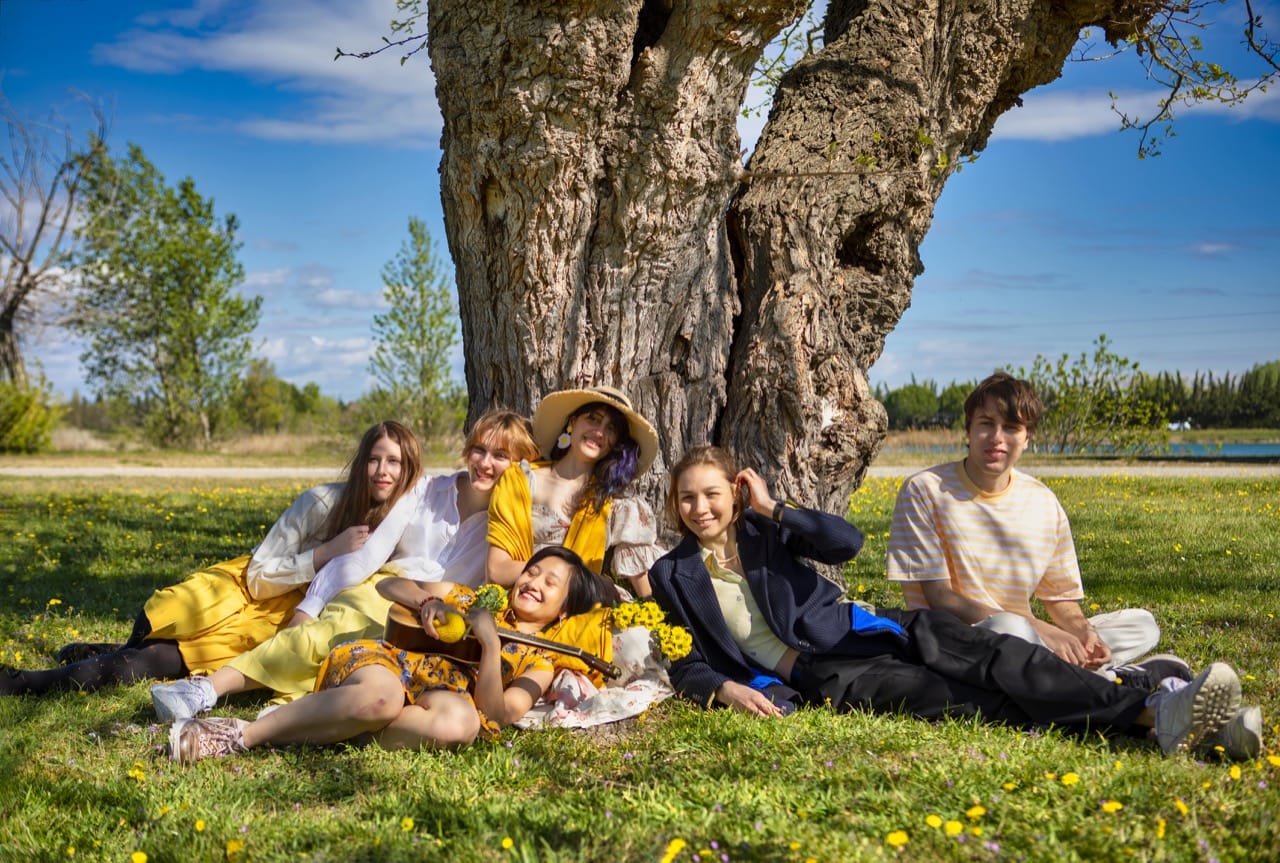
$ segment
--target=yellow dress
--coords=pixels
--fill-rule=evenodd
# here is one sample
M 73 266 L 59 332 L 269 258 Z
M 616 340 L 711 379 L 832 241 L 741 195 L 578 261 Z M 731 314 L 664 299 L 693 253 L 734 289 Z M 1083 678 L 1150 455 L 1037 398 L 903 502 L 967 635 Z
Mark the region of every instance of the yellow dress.
M 337 687 L 358 669 L 369 666 L 383 666 L 397 675 L 405 692 L 406 703 L 414 704 L 430 691 L 449 691 L 466 697 L 480 717 L 482 734 L 490 738 L 495 737 L 501 728 L 476 707 L 472 694 L 475 681 L 475 668 L 469 664 L 444 655 L 419 653 L 402 649 L 386 641 L 369 639 L 342 644 L 332 650 L 321 667 L 317 681 L 317 691 Z M 549 675 L 554 671 L 553 659 L 540 649 L 507 641 L 501 647 L 501 676 L 504 688 L 519 677 L 543 670 Z M 446 601 L 464 613 L 474 599 L 474 592 L 464 586 L 455 586 Z M 515 629 L 511 612 L 506 612 L 496 620 L 500 628 Z
M 332 506 L 341 493 L 341 482 L 310 489 L 299 496 L 275 523 L 253 555 L 213 565 L 188 576 L 183 582 L 155 591 L 143 607 L 151 628 L 148 638 L 176 641 L 189 672 L 209 673 L 276 634 L 289 619 L 304 596 L 307 584 L 315 577 L 313 550 L 325 540 L 323 533 Z

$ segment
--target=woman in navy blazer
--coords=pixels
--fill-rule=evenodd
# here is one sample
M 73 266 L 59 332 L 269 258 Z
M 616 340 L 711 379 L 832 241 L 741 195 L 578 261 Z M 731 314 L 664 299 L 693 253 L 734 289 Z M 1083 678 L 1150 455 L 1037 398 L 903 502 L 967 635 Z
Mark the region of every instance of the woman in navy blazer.
M 668 517 L 685 532 L 682 541 L 650 568 L 654 597 L 674 622 L 687 627 L 694 642 L 690 654 L 672 665 L 670 675 L 677 692 L 708 707 L 716 703 L 761 716 L 782 716 L 800 702 L 934 718 L 946 715 L 969 716 L 1022 726 L 1051 724 L 1079 729 L 1092 727 L 1154 734 L 1165 753 L 1194 746 L 1228 722 L 1239 704 L 1240 682 L 1230 667 L 1216 662 L 1188 685 L 1131 678 L 1120 685 L 1063 661 L 1045 648 L 967 625 L 944 611 L 890 609 L 869 610 L 845 599 L 843 587 L 822 576 L 800 558 L 831 564 L 845 563 L 860 550 L 864 537 L 856 527 L 833 515 L 775 501 L 763 479 L 753 470 L 738 471 L 727 452 L 709 445 L 689 451 L 672 469 L 666 503 Z

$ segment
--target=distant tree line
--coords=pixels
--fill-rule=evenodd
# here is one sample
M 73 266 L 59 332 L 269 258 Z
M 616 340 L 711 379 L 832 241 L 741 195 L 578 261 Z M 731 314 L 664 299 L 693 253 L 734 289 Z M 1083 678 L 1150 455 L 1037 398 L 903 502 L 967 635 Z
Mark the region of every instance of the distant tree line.
M 1157 450 L 1165 443 L 1170 425 L 1192 428 L 1280 428 L 1280 360 L 1262 364 L 1240 374 L 1216 377 L 1211 373 L 1195 373 L 1189 382 L 1179 373 L 1144 374 L 1135 362 L 1116 354 L 1105 334 L 1095 341 L 1092 353 L 1083 353 L 1074 359 L 1065 354 L 1054 360 L 1038 355 L 1031 367 L 1006 370 L 1033 383 L 1047 406 L 1034 445 L 1047 451 L 1068 452 L 1105 450 L 1138 452 Z M 874 394 L 885 406 L 891 430 L 963 429 L 963 403 L 976 381 L 953 382 L 942 388 L 932 380 L 918 381 L 913 377 L 909 384 L 893 389 L 878 384 Z

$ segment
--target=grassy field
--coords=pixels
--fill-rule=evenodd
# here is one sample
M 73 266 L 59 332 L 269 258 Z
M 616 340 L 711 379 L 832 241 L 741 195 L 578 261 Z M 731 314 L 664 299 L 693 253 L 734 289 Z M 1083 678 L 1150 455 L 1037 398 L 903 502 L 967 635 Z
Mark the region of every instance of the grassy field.
M 935 723 L 809 710 L 774 723 L 667 702 L 634 721 L 598 730 L 507 733 L 500 742 L 455 753 L 386 753 L 376 749 L 268 750 L 183 768 L 166 761 L 166 728 L 155 724 L 145 686 L 46 698 L 0 699 L 0 860 L 208 861 L 289 860 L 676 860 L 680 861 L 1015 860 L 1274 860 L 1280 841 L 1280 479 L 1109 478 L 1049 478 L 1073 520 L 1091 608 L 1151 607 L 1165 630 L 1163 645 L 1197 664 L 1224 658 L 1240 671 L 1247 701 L 1262 704 L 1268 727 L 1262 759 L 1238 765 L 1163 757 L 1139 742 L 1022 732 L 962 722 Z M 247 486 L 185 481 L 0 479 L 0 663 L 48 667 L 53 650 L 69 640 L 121 639 L 148 592 L 208 562 L 235 557 L 251 548 L 299 486 L 277 482 Z M 883 580 L 885 543 L 897 480 L 872 479 L 852 498 L 851 517 L 870 535 L 867 549 L 844 573 L 854 595 L 884 604 L 899 604 Z M 229 712 L 251 717 L 262 701 L 236 701 Z

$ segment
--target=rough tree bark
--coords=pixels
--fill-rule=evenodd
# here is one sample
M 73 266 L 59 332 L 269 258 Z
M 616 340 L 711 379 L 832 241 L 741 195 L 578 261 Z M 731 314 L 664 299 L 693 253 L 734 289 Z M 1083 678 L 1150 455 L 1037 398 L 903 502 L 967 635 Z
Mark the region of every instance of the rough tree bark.
M 744 175 L 735 122 L 754 64 L 770 40 L 808 5 L 800 0 L 633 0 L 509 3 L 504 0 L 431 0 L 428 9 L 429 46 L 444 120 L 442 187 L 448 241 L 457 272 L 472 413 L 498 403 L 527 410 L 548 390 L 590 383 L 621 385 L 664 436 L 659 470 L 688 446 L 711 439 L 725 444 L 797 498 L 841 512 L 884 436 L 885 414 L 868 392 L 865 374 L 907 306 L 934 203 L 958 157 L 982 149 L 997 117 L 1030 88 L 1056 78 L 1082 26 L 1101 26 L 1110 38 L 1122 38 L 1155 7 L 1125 0 L 830 3 L 826 24 L 827 47 L 787 74 L 778 90 L 768 127 Z

